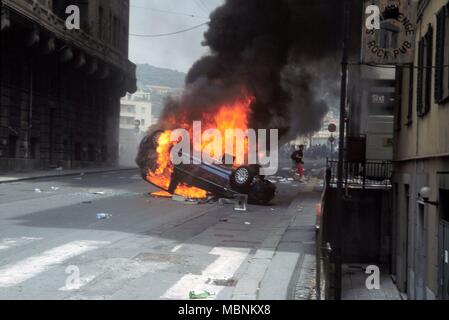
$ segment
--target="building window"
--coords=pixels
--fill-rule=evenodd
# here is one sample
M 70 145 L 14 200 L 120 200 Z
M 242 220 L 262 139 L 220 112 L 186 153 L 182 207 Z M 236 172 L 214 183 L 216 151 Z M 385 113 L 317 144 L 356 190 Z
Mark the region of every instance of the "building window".
M 14 135 L 10 135 L 9 138 L 9 144 L 8 142 L 9 148 L 8 157 L 11 158 L 16 158 L 17 152 L 17 147 L 18 137 Z
M 39 139 L 35 138 L 31 138 L 30 141 L 30 159 L 36 159 L 38 155 L 39 147 Z
M 402 92 L 403 82 L 403 74 L 404 68 L 399 66 L 396 70 L 396 97 L 395 118 L 395 130 L 400 130 L 402 122 L 402 107 L 403 101 L 402 97 L 403 91 Z
M 74 157 L 75 161 L 81 161 L 82 155 L 81 157 L 82 151 L 82 147 L 81 143 L 77 142 L 76 142 L 74 146 Z
M 441 219 L 448 223 L 449 223 L 449 190 L 441 189 L 440 190 L 440 198 L 439 196 L 440 205 Z
M 443 104 L 449 97 L 449 3 L 437 13 L 436 48 L 436 61 L 435 84 L 435 99 L 436 103 Z
M 419 42 L 418 63 L 418 77 L 417 100 L 417 110 L 418 116 L 423 116 L 430 111 L 431 103 L 431 83 L 432 85 L 431 77 L 432 73 L 433 45 L 433 29 L 431 25 L 429 25 L 427 33 L 424 36 Z
M 414 87 L 415 69 L 414 64 L 410 64 L 408 69 L 409 81 L 408 101 L 407 120 L 406 125 L 410 125 L 413 121 L 413 107 L 414 91 Z
M 99 38 L 102 40 L 104 40 L 104 11 L 103 7 L 100 6 L 99 9 L 99 31 L 98 29 L 99 34 Z

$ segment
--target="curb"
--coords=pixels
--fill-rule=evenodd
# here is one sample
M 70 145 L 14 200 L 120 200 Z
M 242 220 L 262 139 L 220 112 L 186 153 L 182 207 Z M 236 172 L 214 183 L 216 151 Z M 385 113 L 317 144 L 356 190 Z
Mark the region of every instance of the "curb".
M 3 184 L 25 181 L 39 180 L 42 179 L 55 178 L 68 177 L 77 176 L 81 174 L 87 175 L 103 173 L 117 172 L 122 171 L 127 171 L 138 170 L 138 168 L 116 168 L 114 169 L 105 169 L 101 170 L 101 169 L 93 171 L 88 171 L 86 172 L 81 170 L 77 172 L 68 173 L 52 174 L 45 175 L 41 176 L 30 177 L 18 178 L 14 178 L 10 180 L 2 181 L 0 179 L 0 185 Z

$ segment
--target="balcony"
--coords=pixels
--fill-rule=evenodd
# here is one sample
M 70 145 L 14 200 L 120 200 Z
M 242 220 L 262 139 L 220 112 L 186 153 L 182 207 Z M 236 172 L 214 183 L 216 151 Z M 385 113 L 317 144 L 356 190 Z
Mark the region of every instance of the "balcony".
M 380 161 L 370 160 L 364 163 L 354 162 L 355 163 L 346 162 L 344 163 L 343 176 L 343 183 L 345 187 L 352 188 L 384 188 L 388 189 L 392 187 L 391 181 L 393 169 L 392 162 L 383 160 Z M 337 184 L 337 175 L 338 161 L 332 160 L 327 160 L 328 176 L 329 186 L 335 187 Z

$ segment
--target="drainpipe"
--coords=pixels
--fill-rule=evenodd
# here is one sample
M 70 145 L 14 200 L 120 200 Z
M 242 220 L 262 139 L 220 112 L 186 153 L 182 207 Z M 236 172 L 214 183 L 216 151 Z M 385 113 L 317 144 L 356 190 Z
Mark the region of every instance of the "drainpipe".
M 341 300 L 342 290 L 342 257 L 343 237 L 342 229 L 344 225 L 342 222 L 344 205 L 343 198 L 344 194 L 343 175 L 344 166 L 345 131 L 346 122 L 345 121 L 346 116 L 347 94 L 348 66 L 348 55 L 350 19 L 350 7 L 349 0 L 344 0 L 344 13 L 343 22 L 344 26 L 343 31 L 343 41 L 342 48 L 343 52 L 342 56 L 341 89 L 340 112 L 339 131 L 339 148 L 337 174 L 337 192 L 336 215 L 335 219 L 337 220 L 335 236 L 335 280 L 334 287 L 335 291 L 334 296 L 335 300 Z

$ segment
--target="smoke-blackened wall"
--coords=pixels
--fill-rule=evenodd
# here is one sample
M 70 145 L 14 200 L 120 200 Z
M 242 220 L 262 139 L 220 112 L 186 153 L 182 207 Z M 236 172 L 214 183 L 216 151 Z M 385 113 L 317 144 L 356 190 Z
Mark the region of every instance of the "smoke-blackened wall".
M 202 112 L 239 96 L 244 91 L 248 91 L 256 98 L 252 106 L 251 127 L 256 128 L 277 128 L 284 137 L 293 137 L 314 132 L 320 129 L 321 121 L 331 104 L 338 104 L 338 98 L 339 61 L 340 55 L 343 5 L 341 0 L 227 0 L 224 5 L 212 12 L 209 30 L 205 34 L 204 44 L 210 48 L 210 54 L 197 61 L 189 71 L 186 81 L 186 91 L 181 100 L 169 100 L 163 115 L 167 116 L 177 114 L 182 110 L 193 120 L 199 119 Z

